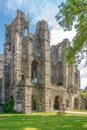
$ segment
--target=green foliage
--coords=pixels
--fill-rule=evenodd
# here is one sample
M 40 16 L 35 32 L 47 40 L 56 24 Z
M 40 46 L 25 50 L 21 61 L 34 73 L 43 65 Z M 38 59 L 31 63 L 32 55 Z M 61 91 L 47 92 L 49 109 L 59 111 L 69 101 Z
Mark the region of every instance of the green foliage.
M 85 98 L 87 98 L 87 91 L 85 91 L 80 94 Z
M 13 113 L 14 111 L 13 107 L 14 109 L 14 103 L 13 99 L 9 98 L 8 100 L 4 105 L 3 109 L 5 113 Z
M 74 39 L 73 38 L 73 42 L 72 51 L 70 48 L 65 52 L 67 52 L 66 55 L 67 53 L 66 59 L 68 63 L 69 64 L 73 64 L 71 63 L 75 62 L 74 56 L 75 58 L 76 53 L 80 52 L 87 40 L 87 0 L 67 0 L 66 3 L 63 3 L 62 1 L 61 5 L 58 6 L 59 10 L 58 15 L 57 13 L 56 18 L 57 20 L 59 25 L 66 31 L 66 30 L 70 30 L 74 27 L 76 29 L 77 33 Z

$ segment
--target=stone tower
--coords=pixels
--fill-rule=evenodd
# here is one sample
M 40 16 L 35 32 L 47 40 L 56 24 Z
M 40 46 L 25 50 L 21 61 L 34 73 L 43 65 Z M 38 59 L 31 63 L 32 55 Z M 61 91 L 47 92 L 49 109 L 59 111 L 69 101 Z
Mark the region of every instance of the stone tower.
M 47 22 L 46 22 L 42 20 L 42 21 L 37 23 L 36 32 L 36 43 L 39 47 L 40 50 L 39 50 L 41 58 L 40 61 L 41 72 L 40 70 L 41 74 L 41 82 L 44 92 L 44 96 L 43 94 L 44 100 L 44 106 L 43 110 L 45 111 L 49 111 L 49 102 L 50 86 L 50 36 L 48 28 L 48 26 Z
M 4 51 L 4 71 L 5 69 L 4 74 L 4 86 L 5 100 L 4 98 L 5 102 L 7 100 L 9 96 L 9 92 L 10 80 L 10 66 L 11 54 L 10 49 L 11 51 L 10 38 L 10 25 L 5 25 L 5 30 L 6 34 L 5 32 L 5 38 Z
M 50 38 L 49 33 L 48 26 L 47 22 L 43 21 L 37 23 L 37 25 L 36 34 L 34 35 L 30 33 L 29 32 L 29 22 L 25 17 L 24 13 L 18 10 L 17 12 L 17 16 L 11 25 L 6 25 L 6 39 L 5 43 L 4 60 L 5 64 L 4 68 L 5 70 L 4 77 L 5 97 L 5 101 L 10 97 L 12 97 L 14 101 L 14 109 L 18 111 L 21 111 L 25 113 L 31 112 L 33 108 L 34 109 L 40 111 L 48 111 L 49 109 L 48 104 L 49 104 L 48 100 L 50 85 Z M 32 106 L 32 101 L 35 104 L 33 105 Z
M 22 109 L 22 105 L 23 99 L 20 98 L 23 96 L 23 90 L 20 88 L 22 87 L 18 87 L 20 83 L 21 79 L 22 80 L 24 76 L 24 66 L 22 64 L 22 53 L 24 49 L 23 48 L 23 44 L 24 44 L 23 42 L 26 36 L 26 40 L 29 32 L 29 21 L 25 19 L 25 16 L 23 12 L 22 14 L 22 12 L 18 10 L 17 12 L 17 16 L 14 20 L 11 25 L 6 25 L 6 35 L 4 47 L 4 70 L 5 68 L 4 75 L 4 80 L 5 96 L 5 101 L 10 97 L 12 97 L 14 100 L 15 108 L 18 109 Z M 20 89 L 22 92 L 20 96 L 18 97 Z M 26 47 L 26 42 L 25 45 Z

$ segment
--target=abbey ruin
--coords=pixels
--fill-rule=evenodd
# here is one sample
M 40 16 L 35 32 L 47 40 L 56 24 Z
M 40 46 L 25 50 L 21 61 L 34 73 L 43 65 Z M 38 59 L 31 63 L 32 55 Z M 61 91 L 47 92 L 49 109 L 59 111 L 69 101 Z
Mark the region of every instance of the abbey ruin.
M 29 30 L 29 22 L 26 18 L 24 13 L 18 10 L 17 12 L 17 16 L 16 17 L 10 25 L 6 24 L 5 27 L 6 31 L 5 32 L 4 55 L 0 55 L 0 104 L 4 104 L 10 97 L 14 100 L 14 109 L 19 112 L 28 113 L 32 112 L 33 111 L 46 111 L 44 112 L 61 109 L 64 107 L 68 110 L 78 109 L 82 109 L 80 91 L 80 74 L 75 64 L 71 65 L 70 67 L 66 65 L 65 60 L 65 48 L 70 46 L 68 39 L 64 39 L 60 44 L 54 45 L 50 47 L 50 35 L 47 22 L 43 20 L 38 22 L 36 26 L 36 30 L 35 34 L 32 34 Z

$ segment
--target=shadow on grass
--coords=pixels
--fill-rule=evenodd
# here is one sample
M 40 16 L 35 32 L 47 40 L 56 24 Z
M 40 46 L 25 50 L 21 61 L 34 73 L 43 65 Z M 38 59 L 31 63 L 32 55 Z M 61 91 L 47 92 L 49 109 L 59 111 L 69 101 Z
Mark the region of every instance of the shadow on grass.
M 67 115 L 69 114 L 63 115 L 59 115 L 55 113 L 53 114 L 41 113 L 38 113 L 34 114 L 25 115 L 21 114 L 16 115 L 10 114 L 1 114 L 0 117 L 0 130 L 87 130 L 87 116 L 81 115 Z

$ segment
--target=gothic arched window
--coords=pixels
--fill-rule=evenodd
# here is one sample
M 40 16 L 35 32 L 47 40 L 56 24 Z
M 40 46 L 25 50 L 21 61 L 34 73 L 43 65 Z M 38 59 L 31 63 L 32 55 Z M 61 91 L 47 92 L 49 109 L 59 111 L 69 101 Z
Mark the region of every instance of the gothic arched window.
M 69 107 L 69 99 L 67 99 L 66 102 L 66 107 Z
M 74 109 L 79 109 L 79 100 L 77 96 L 74 100 Z
M 24 31 L 24 35 L 25 37 L 28 36 L 28 28 L 25 27 Z
M 75 71 L 74 76 L 75 74 L 75 83 L 78 84 L 78 75 Z
M 32 111 L 35 110 L 37 110 L 37 101 L 35 96 L 33 94 L 32 97 Z
M 58 61 L 62 60 L 62 54 L 63 52 L 62 47 L 59 47 L 58 50 Z
M 31 74 L 31 79 L 33 83 L 37 83 L 37 79 L 38 81 L 37 76 L 38 64 L 37 60 L 35 60 L 37 59 L 33 60 L 32 64 L 32 68 L 31 71 L 32 69 Z

